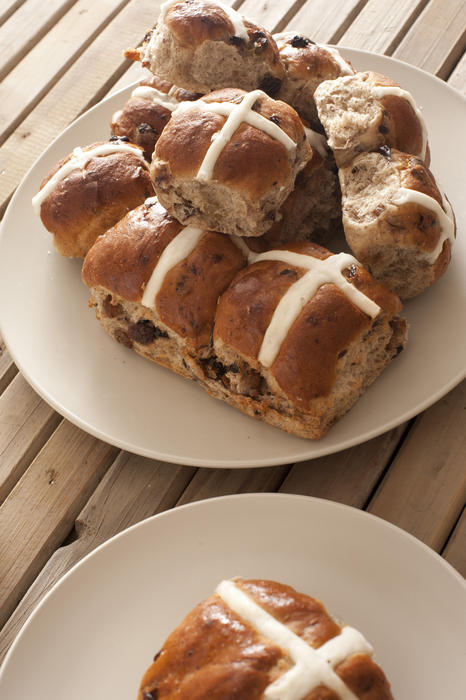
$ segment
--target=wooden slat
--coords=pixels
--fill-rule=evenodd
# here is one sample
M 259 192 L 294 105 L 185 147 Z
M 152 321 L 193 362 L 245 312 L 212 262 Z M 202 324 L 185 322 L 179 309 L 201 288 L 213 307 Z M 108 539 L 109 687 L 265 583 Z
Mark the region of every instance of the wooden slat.
M 268 31 L 273 32 L 279 31 L 296 13 L 304 3 L 305 0 L 265 0 L 262 2 L 255 0 L 246 0 L 241 5 L 240 12 L 261 26 L 265 27 Z
M 129 0 L 99 0 L 78 0 L 71 9 L 5 78 L 0 85 L 0 142 L 6 138 L 40 99 L 92 41 L 125 4 Z
M 1 417 L 0 428 L 0 505 L 24 472 L 28 465 L 45 443 L 61 420 L 60 416 L 39 397 L 27 383 L 20 373 L 18 374 L 0 397 L 0 413 Z
M 457 90 L 466 97 L 466 52 L 460 60 L 449 77 L 448 82 L 449 85 Z
M 365 5 L 367 0 L 315 0 L 307 2 L 303 7 L 290 21 L 285 29 L 301 32 L 307 35 L 316 42 L 325 43 L 337 43 Z
M 256 469 L 235 469 L 231 470 L 199 469 L 187 488 L 179 500 L 177 505 L 208 498 L 238 493 L 255 492 L 265 492 L 277 490 L 289 470 L 287 466 Z
M 2 339 L 0 337 L 0 396 L 18 372 L 18 371 L 11 358 Z
M 441 550 L 464 505 L 466 497 L 466 473 L 465 466 L 466 444 L 466 380 L 419 417 L 409 433 L 387 475 L 369 506 L 369 511 L 397 525 L 420 539 L 437 551 Z
M 394 49 L 429 0 L 393 0 L 389 3 L 379 0 L 369 0 L 369 1 L 345 33 L 341 37 L 340 41 L 343 46 L 358 48 L 379 53 L 390 54 Z M 377 31 L 373 30 L 377 27 Z
M 405 424 L 381 436 L 363 444 L 338 453 L 295 465 L 281 486 L 280 491 L 287 493 L 294 493 L 314 496 L 340 502 L 355 507 L 362 508 L 366 503 L 389 462 L 407 426 Z
M 422 68 L 442 78 L 446 78 L 464 51 L 466 44 L 466 31 L 465 27 L 466 7 L 466 0 L 431 0 L 394 52 L 393 56 Z
M 0 170 L 4 173 L 0 180 L 0 213 L 5 207 L 12 193 L 31 164 L 58 134 L 77 116 L 102 97 L 130 64 L 122 56 L 123 49 L 140 41 L 157 14 L 157 8 L 160 3 L 152 0 L 132 0 L 99 35 L 79 58 L 26 118 L 0 149 Z
M 4 22 L 23 4 L 25 0 L 2 0 L 0 7 L 0 25 Z
M 20 603 L 0 634 L 0 663 L 9 646 L 32 610 L 44 595 L 74 564 L 100 544 L 124 529 L 144 519 L 174 506 L 195 472 L 192 468 L 176 466 L 143 458 L 123 452 L 118 456 L 78 517 L 76 523 L 77 539 L 57 550 L 51 557 Z
M 448 542 L 442 554 L 447 561 L 454 567 L 455 567 L 462 576 L 466 578 L 466 507 L 462 513 Z
M 0 79 L 4 77 L 10 68 L 19 62 L 32 47 L 77 0 L 46 0 L 27 0 L 0 28 Z
M 0 625 L 4 624 L 20 599 L 56 548 L 61 544 L 73 525 L 76 517 L 117 453 L 116 449 L 88 435 L 64 421 L 33 462 L 0 508 Z

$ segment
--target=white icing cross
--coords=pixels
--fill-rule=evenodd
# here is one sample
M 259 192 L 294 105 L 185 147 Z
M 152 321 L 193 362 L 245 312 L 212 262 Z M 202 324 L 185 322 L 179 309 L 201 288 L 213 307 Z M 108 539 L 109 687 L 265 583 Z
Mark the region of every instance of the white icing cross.
M 294 665 L 265 689 L 263 697 L 267 700 L 301 700 L 321 684 L 337 693 L 341 700 L 357 700 L 357 698 L 332 668 L 351 655 L 361 653 L 372 656 L 374 650 L 361 633 L 351 627 L 344 627 L 339 635 L 335 636 L 316 650 L 261 607 L 232 581 L 223 580 L 217 587 L 216 592 L 229 607 L 260 634 L 281 647 L 288 653 Z
M 214 0 L 209 4 L 214 4 L 221 8 L 228 18 L 233 26 L 234 36 L 238 36 L 247 42 L 249 40 L 249 36 L 241 15 L 231 7 L 224 3 L 218 0 Z M 166 0 L 161 6 L 161 10 L 160 15 L 161 19 L 164 19 L 169 9 L 178 4 L 183 4 L 183 0 Z
M 422 131 L 422 147 L 419 155 L 424 160 L 426 156 L 427 144 L 427 129 L 421 112 L 411 94 L 398 86 L 377 86 L 372 86 L 372 92 L 377 99 L 383 99 L 383 97 L 392 95 L 403 98 L 408 102 L 418 118 Z
M 95 157 L 121 152 L 127 152 L 137 156 L 146 165 L 142 149 L 135 146 L 118 141 L 114 142 L 101 144 L 87 150 L 77 147 L 73 150 L 72 157 L 61 166 L 32 199 L 32 204 L 36 214 L 40 214 L 40 210 L 42 203 L 51 193 L 57 184 L 68 177 L 71 172 L 76 169 L 84 169 L 89 160 Z
M 208 180 L 212 178 L 214 167 L 220 153 L 230 140 L 236 131 L 243 122 L 263 131 L 273 138 L 279 141 L 290 151 L 296 148 L 296 143 L 276 124 L 257 112 L 251 109 L 258 98 L 268 97 L 262 90 L 255 90 L 246 94 L 240 103 L 224 102 L 216 102 L 206 103 L 201 99 L 194 102 L 182 102 L 177 111 L 187 111 L 201 108 L 227 117 L 221 129 L 212 136 L 212 141 L 206 153 L 196 176 L 197 180 Z
M 330 256 L 323 260 L 308 255 L 285 250 L 273 250 L 258 254 L 251 251 L 244 242 L 234 237 L 230 237 L 247 257 L 249 265 L 262 260 L 269 260 L 280 261 L 298 267 L 304 268 L 309 271 L 290 286 L 276 307 L 271 320 L 264 336 L 258 356 L 258 360 L 266 367 L 271 367 L 289 330 L 307 303 L 323 284 L 331 283 L 338 287 L 358 308 L 372 318 L 376 317 L 380 311 L 380 307 L 348 281 L 342 274 L 343 270 L 353 265 L 359 265 L 359 261 L 350 254 L 342 253 Z
M 344 253 L 329 256 L 324 261 L 309 255 L 283 250 L 273 250 L 257 254 L 250 250 L 238 236 L 229 236 L 230 240 L 240 249 L 249 264 L 266 260 L 278 261 L 309 270 L 304 275 L 290 286 L 277 305 L 263 339 L 258 357 L 263 366 L 268 367 L 272 365 L 289 330 L 307 303 L 323 284 L 331 283 L 337 286 L 355 305 L 372 318 L 376 317 L 380 311 L 380 307 L 348 281 L 342 274 L 343 270 L 355 264 L 359 265 L 358 261 L 351 255 Z M 156 296 L 160 290 L 166 275 L 174 266 L 190 255 L 206 231 L 194 226 L 188 226 L 180 231 L 165 248 L 160 257 L 145 288 L 141 302 L 146 307 L 154 309 Z M 159 210 L 164 211 L 154 196 L 145 202 L 147 206 L 154 204 Z
M 160 105 L 173 112 L 179 107 L 180 102 L 174 96 L 169 93 L 168 94 L 161 91 L 156 88 L 149 86 L 138 86 L 131 92 L 131 97 L 138 97 Z
M 435 198 L 422 192 L 408 188 L 400 187 L 392 197 L 390 201 L 398 206 L 409 203 L 415 203 L 426 208 L 431 210 L 437 217 L 441 230 L 441 234 L 434 250 L 425 254 L 426 259 L 433 264 L 442 251 L 444 241 L 449 239 L 451 248 L 455 241 L 455 225 L 453 212 L 451 206 L 438 185 L 437 186 L 442 198 L 443 209 Z
M 170 242 L 163 251 L 158 261 L 146 286 L 141 300 L 141 304 L 151 309 L 155 309 L 155 299 L 159 291 L 168 272 L 176 265 L 189 256 L 196 246 L 201 238 L 206 232 L 199 228 L 192 226 L 188 226 L 180 231 Z

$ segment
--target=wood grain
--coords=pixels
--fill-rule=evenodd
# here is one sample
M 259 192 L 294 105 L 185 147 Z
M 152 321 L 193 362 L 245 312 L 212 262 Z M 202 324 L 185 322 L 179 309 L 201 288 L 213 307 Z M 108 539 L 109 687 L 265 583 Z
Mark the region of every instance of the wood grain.
M 340 44 L 346 46 L 390 55 L 410 26 L 429 0 L 393 0 L 388 3 L 377 0 L 370 0 L 368 2 L 348 29 L 340 38 Z
M 332 500 L 356 507 L 363 508 L 388 465 L 394 451 L 402 438 L 407 425 L 405 424 L 368 442 L 335 454 L 294 465 L 280 488 L 282 492 L 308 495 Z
M 466 16 L 466 0 L 431 0 L 393 53 L 394 57 L 406 61 L 445 79 L 466 49 L 466 31 L 463 20 Z
M 3 174 L 0 180 L 0 216 L 3 211 L 12 193 L 32 163 L 51 142 L 76 117 L 101 99 L 131 63 L 122 57 L 122 48 L 138 42 L 152 21 L 160 3 L 147 0 L 133 0 L 112 21 L 86 49 L 85 53 L 79 57 L 34 109 L 22 122 L 0 149 L 0 170 Z
M 180 467 L 140 457 L 123 452 L 115 460 L 77 518 L 75 525 L 74 539 L 54 552 L 19 604 L 0 634 L 0 663 L 12 641 L 32 610 L 52 586 L 75 564 L 84 556 L 108 539 L 124 529 L 144 519 L 174 506 L 192 478 L 196 470 L 188 467 Z
M 2 339 L 0 337 L 0 396 L 9 384 L 17 373 L 18 371 L 11 358 Z
M 395 524 L 414 535 L 437 551 L 440 551 L 460 513 L 466 500 L 466 471 L 465 466 L 466 444 L 466 380 L 419 417 L 407 436 L 387 475 L 368 507 L 369 511 Z
M 186 503 L 214 497 L 238 493 L 277 491 L 289 469 L 286 465 L 277 467 L 254 469 L 199 469 L 179 500 L 177 505 L 182 505 Z
M 304 3 L 305 0 L 265 0 L 261 1 L 253 0 L 246 0 L 241 4 L 240 12 L 246 16 L 264 27 L 271 32 L 281 31 L 282 27 L 293 18 L 296 13 Z
M 0 507 L 0 625 L 4 624 L 16 605 L 55 549 L 61 544 L 73 525 L 76 517 L 104 474 L 117 452 L 115 448 L 97 440 L 64 421 L 59 427 Z
M 7 496 L 38 452 L 48 439 L 61 420 L 60 416 L 38 396 L 25 380 L 21 374 L 17 374 L 6 390 L 0 397 L 0 414 L 2 418 L 0 425 L 0 505 Z
M 287 29 L 304 33 L 316 42 L 325 43 L 338 43 L 345 32 L 365 5 L 367 0 L 313 0 L 313 2 L 307 2 L 288 23 Z
M 71 8 L 54 26 L 43 39 L 36 44 L 23 59 L 9 72 L 0 85 L 0 143 L 5 140 L 58 79 L 118 12 L 128 0 L 101 0 L 97 3 L 93 0 L 78 0 Z
M 462 576 L 466 578 L 466 508 L 464 508 L 460 517 L 447 544 L 442 553 L 444 557 Z
M 466 96 L 466 52 L 458 62 L 451 74 L 448 80 L 449 85 L 454 88 L 458 91 L 464 96 Z
M 39 39 L 43 37 L 53 26 L 57 21 L 73 4 L 76 0 L 36 0 L 27 0 L 0 28 L 0 80 L 16 64 L 20 61 Z

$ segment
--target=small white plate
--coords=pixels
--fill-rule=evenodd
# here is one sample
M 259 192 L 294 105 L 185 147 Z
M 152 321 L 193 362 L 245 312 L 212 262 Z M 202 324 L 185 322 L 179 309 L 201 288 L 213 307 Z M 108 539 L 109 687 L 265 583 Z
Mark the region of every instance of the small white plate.
M 0 327 L 4 339 L 16 364 L 36 391 L 61 414 L 94 436 L 135 453 L 171 462 L 212 467 L 244 467 L 272 465 L 305 460 L 338 451 L 377 436 L 419 413 L 444 395 L 465 376 L 466 330 L 464 315 L 466 296 L 466 267 L 464 167 L 466 160 L 466 103 L 459 94 L 431 75 L 396 60 L 349 49 L 342 51 L 358 69 L 370 68 L 390 76 L 411 92 L 424 112 L 429 132 L 433 169 L 446 190 L 457 216 L 458 236 L 451 266 L 443 278 L 420 297 L 406 304 L 405 313 L 411 325 L 408 347 L 379 378 L 347 416 L 334 426 L 323 440 L 314 442 L 295 437 L 251 419 L 221 402 L 208 397 L 198 386 L 142 359 L 107 336 L 87 306 L 88 291 L 80 279 L 80 261 L 64 259 L 55 252 L 51 238 L 32 211 L 31 201 L 48 169 L 76 146 L 107 138 L 110 115 L 124 103 L 131 89 L 124 90 L 96 106 L 70 126 L 37 161 L 16 193 L 5 216 L 0 241 Z
M 5 699 L 127 700 L 136 696 L 141 676 L 168 634 L 195 604 L 212 593 L 219 580 L 237 575 L 282 581 L 321 600 L 332 615 L 359 629 L 375 647 L 375 658 L 388 675 L 396 700 L 463 700 L 466 683 L 465 645 L 466 613 L 466 585 L 458 573 L 428 547 L 393 525 L 359 510 L 320 499 L 282 494 L 246 494 L 197 502 L 148 519 L 108 541 L 80 562 L 50 591 L 26 623 L 9 652 L 0 675 L 0 698 Z

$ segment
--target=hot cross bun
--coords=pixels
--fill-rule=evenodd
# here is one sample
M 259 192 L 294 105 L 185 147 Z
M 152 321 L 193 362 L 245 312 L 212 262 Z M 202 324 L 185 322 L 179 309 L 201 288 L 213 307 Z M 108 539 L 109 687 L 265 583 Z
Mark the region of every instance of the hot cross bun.
M 167 639 L 143 677 L 137 700 L 208 700 L 378 700 L 392 700 L 390 685 L 382 670 L 373 660 L 373 649 L 363 635 L 355 629 L 334 621 L 320 601 L 298 592 L 289 586 L 272 581 L 236 579 L 222 581 L 217 587 L 215 593 L 193 609 Z
M 240 236 L 258 236 L 268 230 L 279 216 L 279 209 L 292 190 L 298 172 L 304 168 L 312 154 L 302 122 L 296 112 L 283 102 L 274 100 L 259 90 L 248 93 L 238 89 L 230 88 L 211 93 L 194 102 L 185 102 L 173 114 L 156 145 L 151 170 L 155 191 L 162 204 L 181 222 Z
M 162 5 L 159 19 L 155 27 L 149 32 L 140 48 L 127 50 L 126 56 L 134 60 L 140 60 L 145 67 L 166 79 L 189 90 L 205 93 L 225 87 L 237 87 L 248 91 L 258 88 L 273 96 L 277 93 L 284 75 L 284 69 L 280 61 L 276 44 L 269 32 L 243 17 L 228 5 L 214 0 L 169 0 Z

